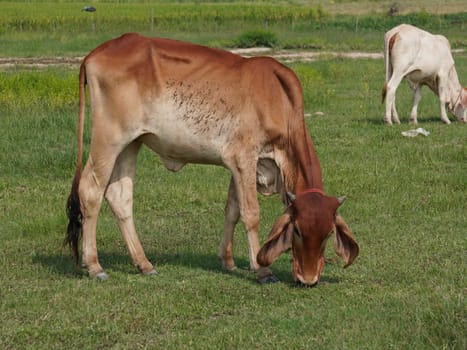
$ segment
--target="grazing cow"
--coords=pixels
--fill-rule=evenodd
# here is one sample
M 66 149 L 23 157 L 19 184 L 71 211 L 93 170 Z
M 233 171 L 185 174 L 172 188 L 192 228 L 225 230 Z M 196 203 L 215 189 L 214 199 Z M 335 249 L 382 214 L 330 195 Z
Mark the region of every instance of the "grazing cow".
M 460 121 L 467 122 L 467 89 L 460 85 L 451 52 L 450 44 L 444 36 L 434 35 L 410 25 L 402 24 L 386 32 L 384 39 L 384 50 L 386 77 L 382 93 L 383 101 L 386 97 L 385 122 L 389 124 L 395 123 L 400 124 L 395 104 L 396 90 L 401 81 L 405 78 L 414 90 L 413 104 L 410 116 L 410 122 L 416 124 L 418 104 L 421 98 L 421 87 L 426 84 L 439 98 L 440 102 L 441 118 L 444 123 L 451 124 L 446 114 L 446 104 L 449 111 L 457 117 Z
M 214 164 L 228 168 L 232 175 L 228 192 L 223 236 L 218 253 L 223 265 L 228 270 L 235 268 L 232 251 L 233 231 L 240 217 L 243 222 L 248 236 L 250 268 L 255 271 L 260 283 L 277 281 L 268 267 L 284 251 L 292 247 L 294 280 L 311 286 L 318 282 L 323 266 L 325 240 L 335 231 L 335 251 L 349 266 L 358 254 L 358 246 L 344 220 L 335 212 L 344 199 L 324 195 L 319 162 L 304 122 L 303 99 L 300 83 L 292 71 L 271 58 L 263 57 L 246 59 L 228 52 L 171 40 L 143 37 L 137 34 L 127 34 L 98 46 L 85 58 L 80 68 L 79 93 L 78 155 L 76 172 L 67 206 L 69 221 L 65 243 L 70 245 L 76 262 L 78 262 L 78 243 L 82 236 L 82 262 L 91 277 L 106 280 L 107 275 L 99 263 L 96 246 L 96 222 L 103 198 L 107 200 L 115 216 L 133 262 L 143 274 L 156 274 L 153 266 L 146 257 L 134 227 L 132 207 L 136 158 L 142 143 L 156 152 L 167 169 L 178 172 L 186 163 Z M 284 213 L 276 222 L 265 245 L 260 249 L 258 236 L 259 208 L 256 191 L 264 194 L 281 193 L 287 205 Z M 92 134 L 89 158 L 81 174 L 86 83 L 88 84 L 92 117 Z

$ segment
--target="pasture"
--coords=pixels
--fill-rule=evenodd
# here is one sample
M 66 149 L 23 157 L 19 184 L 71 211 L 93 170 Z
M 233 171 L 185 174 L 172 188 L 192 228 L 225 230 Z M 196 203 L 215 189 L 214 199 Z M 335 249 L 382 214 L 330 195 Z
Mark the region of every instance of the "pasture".
M 241 349 L 245 348 L 298 349 L 467 349 L 466 274 L 467 126 L 454 121 L 450 126 L 441 124 L 437 98 L 425 87 L 419 109 L 419 125 L 432 133 L 428 137 L 404 138 L 400 132 L 414 128 L 407 124 L 412 92 L 403 83 L 397 93 L 401 126 L 384 126 L 380 92 L 384 77 L 383 59 L 348 59 L 325 57 L 317 61 L 288 63 L 303 83 L 308 127 L 322 165 L 326 193 L 348 196 L 340 210 L 360 244 L 360 257 L 345 271 L 328 243 L 327 262 L 320 285 L 313 289 L 294 287 L 290 254 L 283 254 L 271 268 L 282 282 L 264 286 L 257 284 L 253 273 L 249 272 L 246 236 L 241 224 L 237 226 L 234 251 L 238 270 L 229 273 L 222 270 L 217 255 L 229 178 L 227 170 L 212 166 L 189 165 L 177 174 L 166 171 L 155 154 L 144 148 L 139 156 L 135 192 L 135 223 L 146 252 L 159 274 L 152 277 L 142 276 L 133 268 L 109 208 L 104 205 L 98 225 L 98 246 L 101 263 L 111 277 L 105 283 L 91 280 L 73 265 L 69 251 L 62 246 L 66 228 L 65 204 L 75 167 L 78 88 L 76 66 L 61 66 L 38 69 L 22 67 L 0 68 L 0 260 L 3 268 L 0 277 L 0 348 L 5 349 L 140 349 Z M 117 34 L 119 18 L 128 30 L 128 16 L 114 14 L 110 30 L 92 36 L 73 27 L 59 28 L 52 36 L 53 45 L 43 45 L 50 29 L 0 29 L 1 57 L 23 56 L 84 55 L 105 37 Z M 347 35 L 356 42 L 360 35 L 347 33 L 339 41 L 339 5 L 363 19 L 384 14 L 361 12 L 362 7 L 378 2 L 338 1 L 330 7 L 320 0 L 325 26 L 310 36 L 321 40 L 321 49 L 381 51 L 384 28 L 365 29 L 359 48 L 349 48 Z M 420 8 L 399 16 L 434 16 L 448 38 L 452 32 L 455 48 L 465 49 L 466 11 L 440 15 Z M 217 27 L 187 34 L 171 23 L 163 27 L 165 36 L 188 39 L 201 43 L 232 46 L 241 30 L 223 34 Z M 264 241 L 274 220 L 284 210 L 278 196 L 260 198 L 261 215 L 260 240 Z M 279 48 L 306 42 L 306 27 L 296 35 L 279 31 L 288 22 L 279 22 L 266 28 L 279 36 Z M 461 84 L 467 85 L 467 54 L 464 50 L 454 55 Z M 255 29 L 256 20 L 264 30 L 264 16 L 250 21 L 244 29 Z M 21 2 L 1 3 L 12 8 L 27 8 Z M 110 11 L 118 5 L 102 2 Z M 340 20 L 355 24 L 355 16 Z M 90 133 L 85 131 L 85 144 L 89 145 Z M 234 2 L 224 7 L 248 5 Z M 59 2 L 56 7 L 64 9 L 67 3 Z M 46 6 L 38 2 L 38 14 Z M 161 6 L 190 6 L 161 3 Z M 291 8 L 303 6 L 298 0 Z

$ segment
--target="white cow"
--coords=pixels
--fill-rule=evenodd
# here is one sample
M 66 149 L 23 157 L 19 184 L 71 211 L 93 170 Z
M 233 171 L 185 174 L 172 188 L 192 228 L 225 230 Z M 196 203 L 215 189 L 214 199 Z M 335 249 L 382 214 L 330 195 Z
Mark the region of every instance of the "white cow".
M 446 108 L 462 122 L 467 122 L 467 89 L 460 84 L 451 53 L 450 43 L 443 35 L 435 35 L 410 25 L 402 24 L 386 32 L 384 39 L 384 52 L 386 72 L 386 78 L 382 93 L 383 101 L 386 97 L 385 121 L 387 124 L 400 123 L 395 104 L 396 90 L 402 79 L 406 79 L 414 91 L 413 104 L 410 116 L 410 122 L 416 124 L 418 104 L 421 98 L 421 85 L 427 85 L 439 98 L 440 102 L 441 118 L 444 123 L 451 124 L 446 114 Z

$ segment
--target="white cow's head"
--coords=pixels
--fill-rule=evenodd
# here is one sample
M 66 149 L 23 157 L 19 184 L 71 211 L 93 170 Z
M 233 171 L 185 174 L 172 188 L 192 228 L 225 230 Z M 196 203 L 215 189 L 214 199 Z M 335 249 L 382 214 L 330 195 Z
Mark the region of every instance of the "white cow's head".
M 463 122 L 467 122 L 467 88 L 462 88 L 459 95 L 458 99 L 455 105 L 454 106 L 452 113 L 456 116 L 459 121 Z

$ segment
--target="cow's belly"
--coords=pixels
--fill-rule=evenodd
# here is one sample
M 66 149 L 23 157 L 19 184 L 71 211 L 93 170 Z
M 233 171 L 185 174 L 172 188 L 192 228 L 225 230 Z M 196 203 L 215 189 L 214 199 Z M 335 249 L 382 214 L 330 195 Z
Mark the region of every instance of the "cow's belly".
M 209 121 L 203 121 L 202 126 L 194 126 L 191 121 L 175 113 L 159 115 L 157 118 L 152 118 L 150 125 L 145 129 L 145 133 L 140 138 L 141 141 L 160 156 L 165 166 L 170 170 L 177 171 L 186 163 L 194 163 L 222 165 L 222 151 L 226 142 L 226 135 L 221 132 L 218 126 L 213 125 L 209 128 Z
M 406 79 L 413 83 L 422 83 L 428 80 L 433 80 L 435 76 L 436 75 L 431 72 L 425 72 L 417 69 L 407 74 Z
M 407 70 L 406 78 L 413 83 L 420 83 L 422 84 L 427 81 L 431 81 L 436 78 L 436 77 L 442 69 L 442 65 L 437 58 L 429 55 L 418 55 L 410 65 Z
M 425 85 L 429 86 L 432 90 L 436 92 L 437 90 L 436 85 L 437 87 L 437 82 L 436 75 L 432 74 L 427 74 L 422 72 L 418 70 L 416 70 L 407 75 L 406 78 L 411 85 L 411 86 L 415 87 L 418 85 Z
M 178 171 L 185 163 L 197 163 L 221 165 L 222 163 L 222 158 L 219 151 L 208 142 L 206 142 L 196 139 L 185 138 L 184 140 L 180 139 L 168 139 L 162 136 L 148 133 L 140 137 L 140 140 L 147 146 L 159 155 L 167 168 L 171 170 Z

